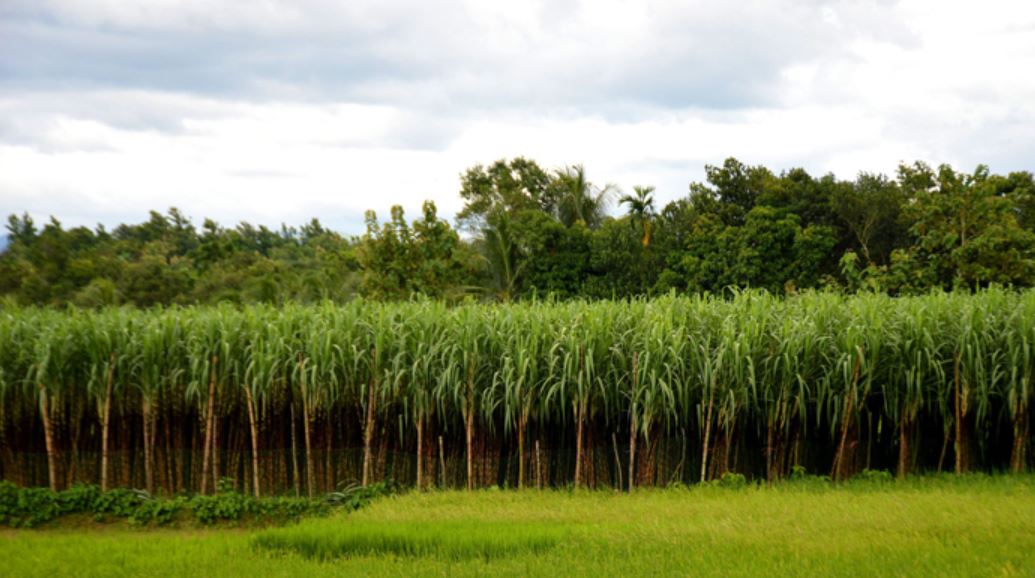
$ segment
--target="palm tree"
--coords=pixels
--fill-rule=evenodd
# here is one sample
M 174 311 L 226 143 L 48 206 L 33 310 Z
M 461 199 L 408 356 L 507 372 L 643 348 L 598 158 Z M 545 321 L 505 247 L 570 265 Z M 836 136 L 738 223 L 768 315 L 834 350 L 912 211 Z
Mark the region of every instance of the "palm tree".
M 492 288 L 499 300 L 507 302 L 516 296 L 526 261 L 521 247 L 517 241 L 511 217 L 506 212 L 500 211 L 491 216 L 483 232 L 483 255 L 489 266 L 492 276 Z
M 642 244 L 644 248 L 649 247 L 651 236 L 651 220 L 654 214 L 654 201 L 652 195 L 655 189 L 653 186 L 634 186 L 634 195 L 625 195 L 620 198 L 619 205 L 628 205 L 628 214 L 630 217 L 630 221 L 634 226 L 638 224 L 642 226 L 643 232 Z
M 594 185 L 588 181 L 584 167 L 578 164 L 556 172 L 556 182 L 559 187 L 556 209 L 559 220 L 566 226 L 571 226 L 575 223 L 580 221 L 590 228 L 594 228 L 600 225 L 604 218 L 614 196 L 619 191 L 614 184 L 608 184 L 601 188 Z

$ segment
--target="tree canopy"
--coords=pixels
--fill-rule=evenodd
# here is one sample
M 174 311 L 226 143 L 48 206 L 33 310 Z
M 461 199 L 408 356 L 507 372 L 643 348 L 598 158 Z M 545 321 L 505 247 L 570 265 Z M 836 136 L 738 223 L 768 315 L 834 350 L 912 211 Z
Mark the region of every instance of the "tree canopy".
M 439 217 L 434 203 L 425 203 L 421 215 L 408 222 L 401 207 L 394 207 L 385 223 L 368 211 L 365 234 L 351 238 L 327 229 L 316 218 L 303 226 L 275 229 L 244 223 L 228 228 L 206 218 L 199 227 L 175 207 L 137 224 L 66 228 L 55 218 L 40 226 L 27 214 L 8 217 L 6 247 L 0 251 L 0 294 L 13 303 L 91 307 L 119 304 L 142 306 L 223 302 L 345 301 L 359 295 L 391 300 L 418 294 L 449 300 L 478 299 L 506 301 L 551 295 L 557 298 L 610 298 L 762 288 L 778 294 L 813 288 L 881 291 L 896 295 L 957 288 L 976 289 L 995 284 L 1022 287 L 1035 286 L 1035 181 L 1030 171 L 995 175 L 984 165 L 967 174 L 947 165 L 901 164 L 894 176 L 864 173 L 851 180 L 811 175 L 801 167 L 779 172 L 732 159 L 705 168 L 706 182 L 690 182 L 686 195 L 659 207 L 652 186 L 636 186 L 626 195 L 577 164 L 551 169 L 522 157 L 471 167 L 461 174 L 459 194 L 464 203 L 453 224 Z

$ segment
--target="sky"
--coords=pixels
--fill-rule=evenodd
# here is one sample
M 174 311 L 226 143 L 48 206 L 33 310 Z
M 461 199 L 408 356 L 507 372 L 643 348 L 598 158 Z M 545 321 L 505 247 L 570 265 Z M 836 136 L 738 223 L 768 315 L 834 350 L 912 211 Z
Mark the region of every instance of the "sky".
M 178 207 L 198 223 L 207 216 L 223 223 L 300 224 L 314 217 L 345 233 L 361 233 L 366 208 L 385 218 L 391 205 L 400 204 L 415 218 L 424 199 L 435 200 L 441 216 L 452 217 L 463 205 L 458 195 L 460 174 L 471 165 L 522 155 L 550 169 L 582 162 L 591 180 L 630 191 L 634 185 L 654 185 L 658 205 L 686 195 L 689 182 L 703 180 L 704 167 L 732 156 L 779 171 L 801 166 L 813 174 L 853 178 L 861 171 L 893 173 L 899 162 L 921 160 L 969 171 L 982 162 L 994 171 L 1035 170 L 1035 2 L 918 0 L 889 1 L 649 2 L 620 1 L 252 0 L 1 0 L 0 5 L 0 214 L 29 212 L 39 223 L 53 216 L 70 226 L 144 221 L 149 211 Z

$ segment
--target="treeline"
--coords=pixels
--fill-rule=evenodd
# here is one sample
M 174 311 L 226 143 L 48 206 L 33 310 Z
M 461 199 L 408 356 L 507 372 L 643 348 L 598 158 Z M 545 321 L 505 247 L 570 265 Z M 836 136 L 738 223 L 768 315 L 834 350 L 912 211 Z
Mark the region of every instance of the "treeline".
M 690 184 L 688 196 L 657 208 L 652 187 L 636 187 L 625 195 L 612 186 L 594 186 L 581 166 L 550 171 L 525 158 L 469 168 L 463 175 L 460 194 L 466 203 L 454 226 L 438 217 L 434 204 L 426 203 L 421 216 L 409 222 L 397 206 L 385 222 L 368 212 L 366 234 L 351 239 L 326 229 L 316 219 L 301 228 L 270 229 L 245 223 L 226 229 L 207 219 L 199 230 L 175 208 L 138 225 L 121 225 L 111 231 L 80 227 L 66 230 L 55 219 L 40 228 L 27 216 L 8 218 L 9 245 L 0 256 L 0 293 L 17 303 L 86 306 L 175 304 L 345 301 L 360 295 L 380 299 L 405 299 L 417 293 L 453 301 L 469 298 L 503 300 L 551 295 L 561 298 L 620 298 L 677 293 L 721 292 L 731 288 L 762 288 L 779 295 L 817 287 L 874 290 L 896 295 L 925 293 L 931 289 L 980 288 L 993 284 L 1035 286 L 1035 182 L 1030 171 L 997 176 L 981 165 L 969 175 L 944 165 L 934 169 L 922 163 L 900 166 L 895 177 L 862 173 L 854 180 L 812 176 L 800 168 L 779 173 L 731 159 L 706 169 L 707 182 Z
M 0 476 L 21 485 L 65 486 L 80 481 L 169 493 L 209 491 L 226 475 L 254 494 L 322 492 L 350 479 L 365 485 L 386 479 L 414 486 L 630 486 L 706 481 L 730 472 L 773 481 L 801 471 L 844 479 L 865 469 L 913 472 L 1028 470 L 1035 371 L 1035 293 L 995 289 L 896 298 L 870 292 L 855 296 L 810 292 L 782 299 L 763 292 L 740 293 L 731 299 L 673 296 L 650 300 L 448 305 L 439 299 L 390 303 L 356 299 L 347 304 L 94 310 L 14 309 L 0 313 Z

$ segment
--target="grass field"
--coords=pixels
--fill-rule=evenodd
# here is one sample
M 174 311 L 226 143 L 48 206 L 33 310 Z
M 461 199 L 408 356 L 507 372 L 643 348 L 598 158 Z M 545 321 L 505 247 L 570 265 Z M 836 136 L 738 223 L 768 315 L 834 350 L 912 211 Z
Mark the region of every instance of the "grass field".
M 823 482 L 789 483 L 774 487 L 668 489 L 627 494 L 608 492 L 521 492 L 501 491 L 417 493 L 385 498 L 358 512 L 308 520 L 293 526 L 264 530 L 218 529 L 207 530 L 135 529 L 123 526 L 0 531 L 0 574 L 7 576 L 247 576 L 497 576 L 754 576 L 777 575 L 828 576 L 1035 576 L 1035 477 L 924 478 L 893 483 L 857 482 L 835 487 Z

